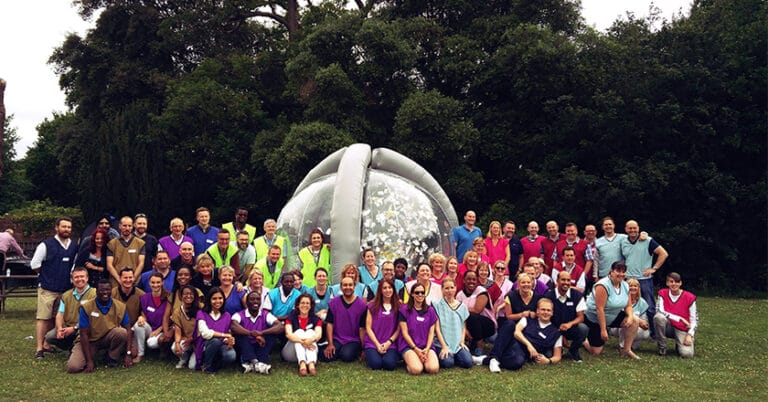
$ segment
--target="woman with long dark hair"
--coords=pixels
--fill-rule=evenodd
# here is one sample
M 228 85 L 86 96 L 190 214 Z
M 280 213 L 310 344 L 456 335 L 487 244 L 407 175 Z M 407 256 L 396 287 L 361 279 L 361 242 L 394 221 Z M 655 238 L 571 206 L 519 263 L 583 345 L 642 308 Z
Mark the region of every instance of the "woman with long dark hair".
M 219 287 L 212 287 L 207 295 L 204 308 L 198 311 L 196 317 L 196 345 L 195 356 L 200 369 L 206 374 L 214 374 L 226 364 L 230 364 L 236 360 L 236 353 L 234 349 L 235 339 L 230 333 L 231 315 L 224 310 L 225 296 Z
M 363 347 L 367 364 L 372 370 L 382 369 L 390 371 L 395 369 L 398 359 L 398 355 L 395 343 L 399 337 L 400 329 L 398 323 L 398 314 L 400 302 L 395 290 L 395 282 L 390 279 L 383 279 L 379 282 L 375 298 L 368 305 L 366 320 L 366 334 Z
M 409 374 L 418 375 L 424 372 L 435 374 L 439 371 L 439 364 L 438 357 L 434 349 L 433 341 L 435 336 L 435 329 L 438 319 L 434 309 L 426 303 L 426 288 L 422 283 L 416 282 L 410 289 L 410 297 L 407 305 L 401 306 L 399 313 L 399 322 L 401 334 L 399 341 L 399 350 L 406 364 Z M 429 273 L 429 266 L 424 263 L 424 269 Z

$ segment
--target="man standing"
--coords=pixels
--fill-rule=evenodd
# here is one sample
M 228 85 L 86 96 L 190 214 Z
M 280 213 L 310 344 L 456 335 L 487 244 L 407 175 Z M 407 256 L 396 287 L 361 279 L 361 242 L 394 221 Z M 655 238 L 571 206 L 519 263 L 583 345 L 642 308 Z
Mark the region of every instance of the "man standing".
M 564 272 L 568 273 L 571 280 L 570 286 L 583 294 L 586 284 L 586 277 L 587 275 L 583 268 L 576 263 L 575 250 L 571 247 L 567 247 L 562 250 L 562 261 L 556 265 L 552 272 L 552 277 L 558 278 L 560 273 Z
M 9 228 L 2 232 L 0 232 L 0 253 L 6 254 L 11 249 L 15 250 L 18 255 L 23 258 L 27 258 L 23 250 L 15 239 L 13 235 L 14 234 L 13 230 Z M 0 263 L 2 263 L 1 259 Z
M 524 254 L 523 246 L 520 240 L 515 236 L 516 226 L 514 221 L 509 220 L 505 222 L 503 230 L 504 232 L 504 236 L 509 242 L 508 246 L 509 248 L 509 261 L 506 261 L 507 271 L 507 275 L 512 276 L 521 269 L 524 262 L 523 254 Z
M 53 312 L 53 303 L 65 291 L 71 287 L 70 278 L 70 272 L 77 254 L 78 248 L 75 242 L 71 240 L 72 220 L 66 216 L 56 219 L 54 237 L 46 239 L 37 246 L 30 265 L 33 270 L 40 275 L 37 293 L 37 306 L 35 330 L 37 343 L 36 348 L 35 358 L 39 359 L 44 357 L 44 351 L 54 352 L 50 345 L 45 345 L 45 334 L 54 327 Z
M 259 260 L 267 256 L 269 248 L 274 245 L 279 246 L 283 252 L 283 257 L 285 257 L 285 238 L 276 234 L 277 224 L 274 219 L 267 219 L 264 223 L 263 227 L 265 234 L 256 238 L 253 243 L 256 253 L 256 260 Z
M 195 265 L 196 265 L 194 253 L 194 245 L 190 242 L 183 242 L 179 248 L 179 256 L 171 260 L 171 270 L 176 271 L 182 266 L 186 266 L 194 269 Z
M 141 213 L 134 216 L 134 236 L 144 241 L 145 243 L 145 260 L 143 270 L 143 272 L 151 271 L 153 262 L 158 250 L 158 239 L 154 236 L 148 233 L 147 234 L 148 220 L 146 214 Z
M 105 277 L 97 285 L 96 299 L 84 303 L 79 312 L 79 340 L 74 346 L 71 354 L 66 364 L 67 373 L 93 372 L 95 367 L 95 356 L 100 349 L 108 349 L 107 362 L 110 367 L 118 367 L 120 356 L 125 356 L 123 362 L 125 367 L 132 366 L 132 353 L 128 347 L 131 343 L 132 333 L 126 308 L 121 302 L 112 299 L 112 285 Z
M 196 211 L 196 220 L 198 224 L 191 227 L 187 230 L 186 235 L 193 240 L 194 248 L 195 255 L 199 255 L 203 253 L 216 242 L 219 229 L 216 227 L 210 225 L 210 211 L 205 207 L 199 207 Z
M 555 259 L 552 253 L 556 253 L 557 243 L 565 238 L 564 234 L 559 233 L 559 225 L 554 221 L 547 221 L 546 226 L 547 236 L 545 236 L 541 243 L 543 258 L 545 262 L 544 273 L 551 277 Z
M 78 334 L 79 328 L 78 324 L 80 307 L 88 301 L 93 300 L 96 296 L 96 290 L 88 285 L 88 270 L 83 267 L 75 267 L 71 273 L 71 278 L 74 288 L 67 291 L 62 294 L 55 320 L 55 328 L 50 330 L 46 335 L 45 339 L 48 344 L 56 346 L 63 350 L 70 351 Z
M 353 278 L 346 277 L 341 280 L 341 296 L 330 300 L 326 320 L 327 340 L 328 344 L 322 354 L 327 362 L 337 359 L 346 362 L 351 362 L 357 359 L 361 355 L 364 338 L 367 307 L 363 299 L 355 295 L 355 284 Z
M 140 275 L 144 267 L 145 255 L 145 242 L 132 234 L 133 222 L 132 217 L 125 216 L 120 219 L 120 237 L 110 240 L 107 246 L 107 269 L 111 277 L 110 279 L 114 289 L 120 282 L 120 275 L 118 271 L 127 267 L 132 268 L 134 273 L 133 277 L 137 282 L 140 278 Z
M 230 234 L 230 238 L 234 238 L 239 231 L 246 231 L 249 235 L 249 244 L 254 241 L 256 234 L 256 228 L 253 226 L 247 223 L 249 212 L 245 207 L 238 207 L 236 210 L 234 221 L 223 224 L 221 230 L 227 230 Z
M 168 292 L 172 291 L 175 280 L 175 271 L 170 269 L 170 260 L 167 251 L 163 250 L 158 251 L 154 261 L 154 267 L 152 271 L 145 272 L 141 275 L 140 288 L 146 292 L 151 292 L 149 285 L 149 277 L 155 272 L 160 273 L 163 277 L 163 286 Z
M 556 281 L 557 285 L 556 289 L 552 289 L 547 292 L 544 297 L 552 301 L 554 308 L 554 313 L 552 319 L 553 323 L 559 327 L 562 336 L 570 342 L 569 354 L 574 362 L 582 362 L 579 351 L 588 333 L 588 328 L 584 322 L 584 313 L 586 310 L 586 304 L 582 293 L 571 287 L 572 279 L 568 272 L 563 271 L 558 273 Z
M 592 256 L 592 262 L 591 275 L 585 276 L 586 283 L 585 294 L 588 294 L 596 281 L 598 276 L 598 261 L 599 257 L 596 245 L 596 238 L 597 230 L 595 225 L 591 224 L 586 224 L 584 230 L 584 240 L 586 243 Z
M 163 237 L 159 239 L 159 249 L 166 250 L 170 258 L 173 259 L 179 255 L 179 250 L 181 243 L 186 242 L 194 243 L 191 238 L 183 234 L 185 224 L 181 218 L 175 217 L 170 222 L 170 229 L 171 235 Z
M 238 251 L 238 247 L 230 242 L 230 235 L 228 231 L 220 231 L 217 236 L 217 243 L 209 247 L 206 252 L 210 255 L 214 262 L 214 267 L 218 268 L 225 265 L 232 265 L 236 270 L 235 274 L 236 278 L 240 278 L 242 272 L 239 271 L 239 264 L 237 260 Z
M 577 224 L 570 222 L 565 225 L 565 237 L 557 242 L 553 255 L 551 255 L 553 262 L 552 268 L 555 269 L 559 262 L 561 262 L 560 257 L 565 249 L 569 247 L 573 249 L 575 254 L 575 263 L 583 269 L 585 277 L 590 277 L 592 274 L 592 258 L 591 250 L 586 242 L 579 238 Z M 584 292 L 584 287 L 580 291 Z M 553 278 L 556 275 L 552 274 Z
M 267 257 L 257 261 L 255 264 L 254 268 L 262 271 L 264 279 L 264 286 L 271 288 L 275 288 L 278 283 L 278 278 L 280 278 L 285 259 L 280 255 L 282 254 L 281 249 L 277 246 L 272 246 L 269 250 Z
M 682 290 L 682 278 L 677 272 L 672 272 L 667 275 L 666 280 L 667 289 L 661 289 L 658 294 L 658 310 L 653 319 L 656 330 L 656 337 L 659 355 L 666 355 L 666 338 L 674 338 L 677 351 L 682 358 L 692 358 L 694 354 L 694 338 L 698 323 L 698 317 L 696 303 L 696 296 L 690 292 Z
M 464 220 L 464 225 L 456 226 L 451 232 L 450 237 L 457 255 L 458 260 L 462 262 L 465 252 L 472 249 L 473 241 L 476 238 L 482 238 L 482 233 L 479 228 L 475 227 L 476 215 L 474 211 L 470 210 L 465 213 Z
M 238 267 L 236 267 L 242 274 L 243 282 L 247 281 L 256 261 L 254 247 L 248 243 L 248 232 L 242 231 L 237 233 L 236 243 L 238 250 L 237 257 Z
M 627 268 L 627 279 L 634 278 L 639 281 L 642 295 L 648 304 L 648 308 L 647 313 L 648 317 L 654 317 L 656 312 L 654 294 L 653 275 L 664 263 L 668 256 L 667 251 L 652 238 L 649 236 L 644 239 L 640 236 L 639 224 L 633 220 L 628 220 L 625 226 L 625 230 L 628 237 L 621 242 L 621 254 L 625 260 Z M 654 320 L 649 320 L 649 329 L 652 334 L 656 334 L 654 326 Z M 653 258 L 655 254 L 657 257 L 655 264 Z
M 617 261 L 622 261 L 621 244 L 624 239 L 627 239 L 625 234 L 615 233 L 615 224 L 613 218 L 607 216 L 602 219 L 602 227 L 604 235 L 596 240 L 595 244 L 597 252 L 597 268 L 595 273 L 598 279 L 608 276 L 612 264 Z

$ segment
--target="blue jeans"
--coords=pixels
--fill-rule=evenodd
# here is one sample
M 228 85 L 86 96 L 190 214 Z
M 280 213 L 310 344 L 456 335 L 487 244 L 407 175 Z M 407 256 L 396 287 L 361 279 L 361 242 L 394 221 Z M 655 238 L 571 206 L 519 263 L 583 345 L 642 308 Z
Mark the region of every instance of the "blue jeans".
M 654 287 L 652 278 L 645 279 L 639 280 L 642 297 L 648 304 L 647 317 L 649 317 L 649 330 L 652 337 L 655 336 L 655 326 L 653 318 L 656 312 Z
M 262 363 L 269 364 L 269 355 L 275 340 L 275 337 L 271 335 L 264 335 L 265 345 L 261 346 L 257 343 L 251 343 L 251 338 L 248 336 L 236 336 L 236 346 L 240 353 L 241 362 L 245 363 L 255 359 Z
M 471 353 L 467 349 L 461 348 L 455 353 L 450 353 L 443 359 L 439 359 L 439 363 L 441 368 L 448 369 L 457 366 L 464 368 L 470 368 L 473 366 L 473 362 Z M 436 346 L 436 352 L 439 358 L 441 350 L 439 346 Z
M 203 359 L 203 364 L 207 373 L 214 373 L 227 364 L 234 362 L 236 359 L 236 354 L 234 349 L 227 349 L 227 346 L 222 342 L 222 338 L 214 338 L 205 340 L 204 344 Z
M 386 353 L 382 355 L 375 348 L 366 348 L 364 351 L 367 364 L 371 369 L 376 370 L 383 369 L 389 371 L 395 370 L 399 357 L 399 353 L 394 348 L 390 348 Z
M 319 356 L 322 361 L 327 362 L 335 360 L 340 360 L 344 362 L 351 362 L 356 360 L 360 356 L 362 348 L 360 342 L 351 342 L 344 345 L 341 345 L 338 341 L 334 340 L 334 344 L 336 351 L 334 356 L 330 359 L 325 358 L 324 353 L 326 347 L 321 347 L 319 350 L 320 353 Z

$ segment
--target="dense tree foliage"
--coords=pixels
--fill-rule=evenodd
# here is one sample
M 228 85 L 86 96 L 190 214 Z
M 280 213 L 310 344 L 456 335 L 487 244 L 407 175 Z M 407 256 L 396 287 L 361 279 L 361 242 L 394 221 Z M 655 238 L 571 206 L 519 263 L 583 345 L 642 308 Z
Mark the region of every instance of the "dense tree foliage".
M 41 124 L 40 137 L 27 162 L 33 198 L 48 197 L 61 205 L 80 205 L 87 217 L 107 208 L 117 213 L 152 212 L 158 229 L 174 214 L 190 219 L 199 204 L 213 208 L 215 221 L 229 220 L 234 205 L 251 207 L 253 223 L 275 216 L 309 168 L 339 147 L 357 142 L 396 149 L 428 168 L 445 188 L 459 212 L 471 208 L 478 211 L 481 223 L 514 218 L 521 229 L 529 219 L 592 222 L 611 214 L 619 224 L 633 217 L 671 252 L 668 268 L 681 271 L 695 287 L 726 286 L 766 289 L 766 76 L 766 2 L 759 1 L 696 0 L 689 16 L 666 22 L 625 18 L 602 34 L 584 26 L 576 0 L 315 1 L 311 2 L 246 0 L 228 2 L 83 0 L 76 2 L 85 17 L 101 9 L 95 28 L 84 37 L 70 36 L 52 56 L 72 111 Z

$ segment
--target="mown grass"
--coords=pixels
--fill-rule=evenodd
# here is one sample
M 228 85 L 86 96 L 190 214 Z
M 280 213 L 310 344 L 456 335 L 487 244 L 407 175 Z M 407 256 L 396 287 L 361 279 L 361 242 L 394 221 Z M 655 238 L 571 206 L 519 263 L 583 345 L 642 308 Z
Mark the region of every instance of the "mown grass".
M 298 378 L 293 365 L 281 362 L 273 353 L 273 375 L 243 375 L 233 368 L 221 371 L 217 376 L 204 376 L 198 372 L 174 369 L 174 363 L 150 359 L 130 369 L 107 369 L 100 366 L 94 374 L 67 375 L 64 371 L 65 355 L 61 353 L 38 360 L 33 359 L 34 339 L 25 339 L 34 333 L 34 299 L 12 299 L 7 301 L 7 310 L 0 318 L 0 400 L 342 400 L 346 401 L 369 400 L 385 401 L 400 400 L 598 400 L 768 400 L 766 334 L 768 300 L 748 299 L 699 298 L 700 324 L 696 340 L 696 357 L 687 361 L 673 354 L 664 358 L 655 355 L 656 346 L 648 342 L 639 349 L 642 361 L 630 361 L 619 357 L 614 338 L 602 357 L 595 358 L 582 352 L 585 362 L 579 365 L 565 358 L 559 365 L 537 367 L 529 365 L 519 372 L 488 373 L 487 367 L 445 370 L 434 376 L 409 376 L 403 368 L 393 372 L 373 372 L 362 363 L 346 364 L 340 363 L 320 364 L 318 377 Z

